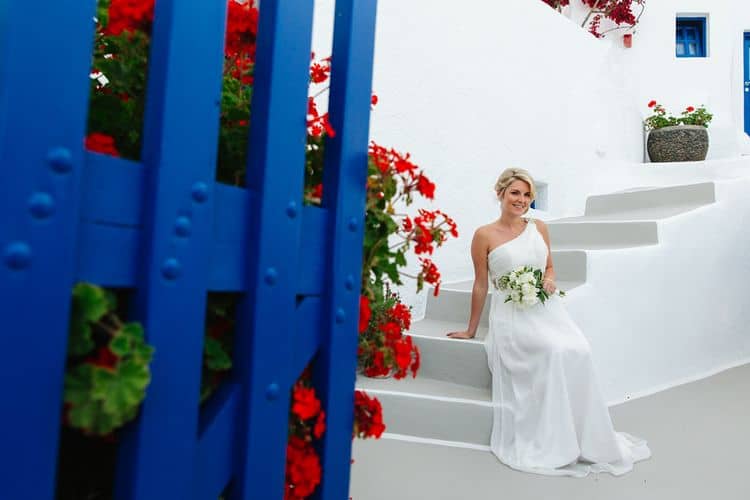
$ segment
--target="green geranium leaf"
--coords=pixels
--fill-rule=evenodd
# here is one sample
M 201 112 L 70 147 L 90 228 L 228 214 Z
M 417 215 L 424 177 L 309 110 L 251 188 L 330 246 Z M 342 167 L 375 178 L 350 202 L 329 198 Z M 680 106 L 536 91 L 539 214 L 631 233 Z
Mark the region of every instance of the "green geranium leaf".
M 96 392 L 103 391 L 103 410 L 109 414 L 123 416 L 132 408 L 137 408 L 145 397 L 145 389 L 150 381 L 150 375 L 148 367 L 134 362 L 123 362 L 118 366 L 118 371 L 113 373 L 103 369 L 97 369 L 95 373 Z
M 211 337 L 206 337 L 204 347 L 204 357 L 207 368 L 214 371 L 224 371 L 229 370 L 232 366 L 232 362 L 231 358 L 219 341 Z
M 96 419 L 100 412 L 100 407 L 95 401 L 86 401 L 72 407 L 68 413 L 68 418 L 72 426 L 81 429 L 89 430 L 93 428 Z
M 404 252 L 399 251 L 395 255 L 395 262 L 397 266 L 402 267 L 407 265 L 406 256 L 405 258 Z
M 83 356 L 87 354 L 93 349 L 94 345 L 91 328 L 87 321 L 79 314 L 74 311 L 71 314 L 69 330 L 68 347 L 68 354 L 71 356 Z
M 109 348 L 113 353 L 119 357 L 123 357 L 128 354 L 131 350 L 131 339 L 126 335 L 119 333 L 112 338 L 109 344 Z
M 110 305 L 107 295 L 102 288 L 86 283 L 78 283 L 74 288 L 73 292 L 74 306 L 80 308 L 83 316 L 88 322 L 97 322 L 107 313 Z
M 142 363 L 150 363 L 153 357 L 153 354 L 155 350 L 152 346 L 144 343 L 138 343 L 134 349 L 133 356 L 134 359 Z
M 93 376 L 92 366 L 89 364 L 82 364 L 75 367 L 66 374 L 64 380 L 64 402 L 77 405 L 88 402 L 91 398 L 91 390 L 93 385 L 92 374 Z
M 132 339 L 142 341 L 144 338 L 144 334 L 142 326 L 138 323 L 132 322 L 124 325 L 122 329 L 122 334 Z
M 82 356 L 88 354 L 94 347 L 92 336 L 91 323 L 97 323 L 109 310 L 112 297 L 99 287 L 85 283 L 78 283 L 73 290 L 73 300 L 69 325 L 68 353 L 72 356 Z

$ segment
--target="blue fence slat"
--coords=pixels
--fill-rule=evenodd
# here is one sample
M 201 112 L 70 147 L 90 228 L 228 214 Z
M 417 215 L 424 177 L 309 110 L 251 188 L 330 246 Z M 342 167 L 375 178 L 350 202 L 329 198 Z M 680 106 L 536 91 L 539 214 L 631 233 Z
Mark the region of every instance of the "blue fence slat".
M 142 163 L 83 152 L 95 0 L 70 5 L 42 0 L 42 5 L 0 1 L 0 263 L 0 313 L 5 321 L 2 336 L 6 348 L 26 355 L 8 357 L 0 367 L 0 379 L 17 381 L 7 387 L 0 439 L 0 498 L 52 498 L 71 287 L 76 280 L 135 289 L 134 319 L 142 322 L 156 351 L 148 394 L 137 421 L 125 430 L 118 461 L 117 498 L 215 498 L 231 480 L 233 498 L 282 498 L 289 389 L 305 365 L 318 352 L 315 375 L 328 417 L 328 431 L 321 451 L 325 474 L 319 494 L 326 499 L 347 497 L 364 188 L 375 0 L 337 1 L 330 116 L 339 135 L 327 145 L 324 208 L 302 206 L 309 54 L 312 29 L 312 3 L 299 0 L 263 0 L 258 41 L 247 190 L 214 183 L 226 2 L 157 1 L 151 54 Z M 236 339 L 234 378 L 198 412 L 206 290 L 245 291 Z M 36 62 L 51 46 L 67 55 Z
M 197 454 L 197 473 L 194 478 L 196 495 L 192 498 L 210 500 L 216 500 L 224 489 L 232 475 L 235 454 L 233 444 L 235 436 L 235 424 L 241 391 L 237 384 L 225 384 L 210 399 L 201 413 L 200 420 L 200 433 Z
M 77 280 L 95 283 L 109 287 L 132 287 L 136 284 L 137 267 L 137 252 L 141 236 L 141 228 L 84 222 L 80 224 L 76 276 Z M 301 212 L 302 225 L 305 229 L 305 251 L 298 256 L 295 287 L 297 295 L 319 295 L 325 285 L 324 273 L 325 230 L 328 218 L 325 210 L 305 206 Z M 245 263 L 246 258 L 241 241 L 222 241 L 217 238 L 212 242 L 209 266 L 208 289 L 214 291 L 242 291 L 246 288 Z M 217 219 L 216 223 L 234 226 L 234 221 L 222 221 Z M 247 217 L 234 217 L 243 221 Z
M 292 352 L 292 358 L 291 373 L 300 374 L 315 354 L 320 344 L 320 330 L 318 326 L 320 325 L 323 301 L 318 297 L 309 296 L 304 298 L 298 306 L 295 315 L 294 340 Z
M 91 152 L 86 152 L 85 159 L 82 199 L 81 219 L 90 222 L 129 227 L 139 226 L 143 218 L 143 188 L 145 181 L 145 169 L 142 163 L 129 160 Z
M 42 0 L 38 2 L 11 1 L 0 3 L 0 259 L 0 314 L 3 324 L 0 334 L 6 355 L 0 365 L 0 376 L 4 389 L 0 412 L 0 499 L 53 498 L 69 312 L 73 274 L 89 83 L 94 28 L 92 19 L 95 9 L 93 0 L 81 2 L 72 10 L 66 2 Z M 65 55 L 46 57 L 52 52 Z
M 193 495 L 192 485 L 185 479 L 193 476 L 196 459 L 199 396 L 208 268 L 213 230 L 213 183 L 217 151 L 217 133 L 223 64 L 223 38 L 227 2 L 186 2 L 175 0 L 160 0 L 156 2 L 150 55 L 142 159 L 145 169 L 144 213 L 134 318 L 143 322 L 148 340 L 157 349 L 151 366 L 152 380 L 138 420 L 121 446 L 116 485 L 116 497 L 138 499 L 173 498 L 187 499 Z
M 355 380 L 359 299 L 365 202 L 365 186 L 367 175 L 369 120 L 376 10 L 376 0 L 338 0 L 336 4 L 329 111 L 337 136 L 327 142 L 325 153 L 323 206 L 331 211 L 327 241 L 331 242 L 326 254 L 328 283 L 324 297 L 324 313 L 320 349 L 315 367 L 315 379 L 327 417 L 328 426 L 321 445 L 321 461 L 324 472 L 318 494 L 321 499 L 347 499 L 348 493 L 353 417 L 353 395 Z
M 235 340 L 235 367 L 244 386 L 242 410 L 239 417 L 237 449 L 238 453 L 237 475 L 233 482 L 232 497 L 236 499 L 282 499 L 284 491 L 285 444 L 288 427 L 289 389 L 291 382 L 298 374 L 290 374 L 292 335 L 294 326 L 295 291 L 298 251 L 304 252 L 300 220 L 304 175 L 307 100 L 313 8 L 313 2 L 294 0 L 263 0 L 260 4 L 259 24 L 250 134 L 247 186 L 258 194 L 250 208 L 246 237 L 248 290 L 241 305 L 240 319 Z

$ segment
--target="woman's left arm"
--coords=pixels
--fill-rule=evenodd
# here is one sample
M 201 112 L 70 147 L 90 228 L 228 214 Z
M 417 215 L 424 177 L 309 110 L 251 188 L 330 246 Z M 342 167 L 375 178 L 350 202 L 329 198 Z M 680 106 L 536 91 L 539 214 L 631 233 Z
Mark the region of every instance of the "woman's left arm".
M 540 233 L 542 236 L 548 249 L 548 253 L 546 265 L 543 278 L 543 287 L 547 292 L 551 294 L 555 292 L 556 288 L 555 277 L 556 279 L 552 258 L 549 234 L 547 226 L 543 221 L 535 220 Z

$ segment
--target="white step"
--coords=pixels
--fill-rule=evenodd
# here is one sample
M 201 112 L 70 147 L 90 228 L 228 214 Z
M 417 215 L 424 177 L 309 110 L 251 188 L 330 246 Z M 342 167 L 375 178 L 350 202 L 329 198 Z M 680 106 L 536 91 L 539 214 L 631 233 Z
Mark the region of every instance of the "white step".
M 591 196 L 587 199 L 585 212 L 586 216 L 597 216 L 628 213 L 635 215 L 651 212 L 649 217 L 663 218 L 694 209 L 704 205 L 714 203 L 716 199 L 715 192 L 715 185 L 712 181 L 695 184 L 633 190 L 625 192 Z
M 564 251 L 552 251 L 552 257 L 557 281 L 561 284 L 570 287 L 577 283 L 582 283 L 586 281 L 587 277 L 587 257 L 585 251 L 576 250 Z
M 551 244 L 552 248 L 556 250 L 576 250 L 587 249 L 594 250 L 603 249 L 626 248 L 658 244 L 658 226 L 656 220 L 624 221 L 609 221 L 603 222 L 586 216 L 578 218 L 548 222 Z
M 483 389 L 465 386 L 429 379 L 420 371 L 416 379 L 409 377 L 401 380 L 389 379 L 372 379 L 360 376 L 357 381 L 357 388 L 365 390 L 369 395 L 377 397 L 382 405 L 386 432 L 422 438 L 468 443 L 485 446 L 489 444 L 492 420 L 491 394 L 489 388 Z
M 420 348 L 420 355 L 421 367 L 418 374 L 418 378 L 424 377 L 445 382 L 484 389 L 489 389 L 491 382 L 483 340 L 487 332 L 487 326 L 480 326 L 475 339 L 453 339 L 446 336 L 447 332 L 464 330 L 468 326 L 464 323 L 429 319 L 425 319 L 413 323 L 409 333 L 413 341 Z

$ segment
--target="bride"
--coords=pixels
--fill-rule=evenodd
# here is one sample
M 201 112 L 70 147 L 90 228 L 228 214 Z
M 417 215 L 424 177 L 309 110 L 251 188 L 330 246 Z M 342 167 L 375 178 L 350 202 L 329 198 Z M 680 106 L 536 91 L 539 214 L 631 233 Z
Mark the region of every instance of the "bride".
M 492 375 L 492 393 L 494 416 L 490 447 L 499 460 L 514 469 L 548 475 L 584 476 L 591 472 L 608 472 L 616 476 L 631 471 L 634 462 L 648 458 L 651 454 L 646 442 L 625 433 L 614 431 L 607 406 L 602 397 L 594 372 L 589 344 L 556 295 L 555 273 L 551 256 L 548 230 L 543 222 L 523 217 L 535 197 L 534 183 L 530 175 L 523 169 L 506 169 L 494 187 L 501 204 L 501 217 L 496 221 L 479 228 L 472 237 L 471 252 L 475 273 L 468 330 L 448 333 L 451 338 L 466 339 L 475 337 L 490 282 L 516 268 L 526 265 L 543 271 L 543 288 L 551 297 L 544 303 L 521 309 L 511 302 L 504 303 L 505 293 L 493 288 L 489 318 L 489 332 L 484 342 Z

